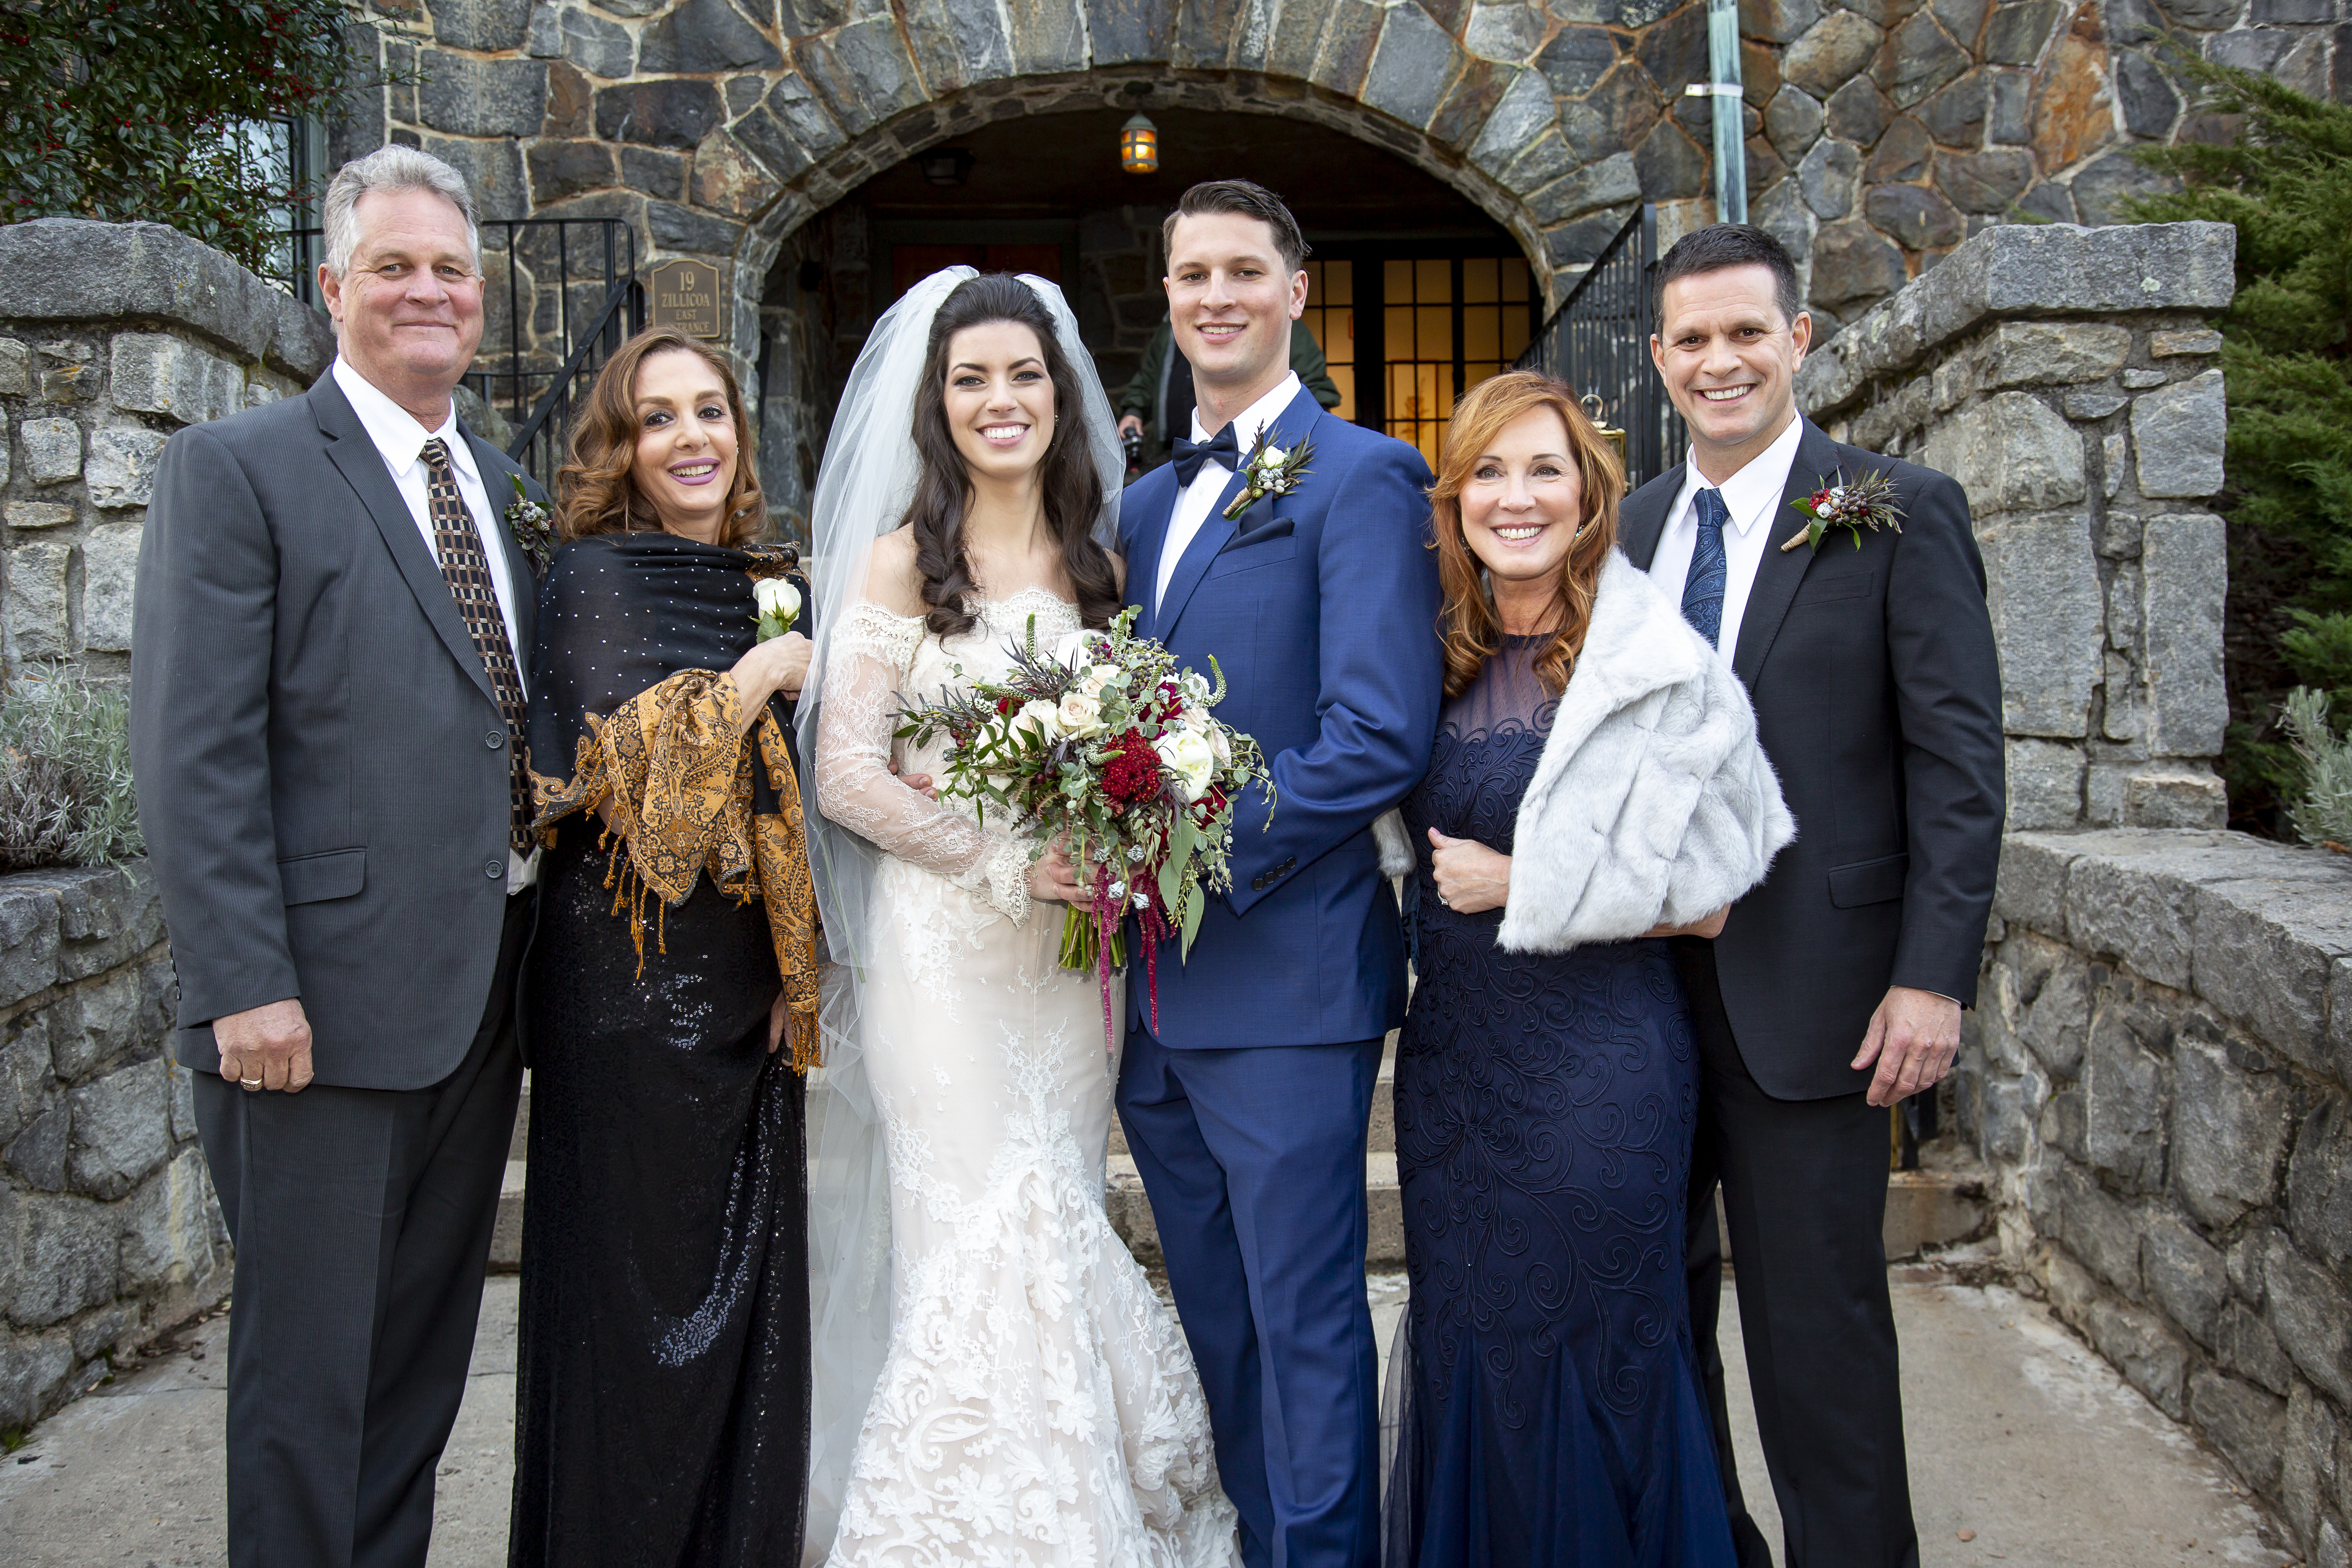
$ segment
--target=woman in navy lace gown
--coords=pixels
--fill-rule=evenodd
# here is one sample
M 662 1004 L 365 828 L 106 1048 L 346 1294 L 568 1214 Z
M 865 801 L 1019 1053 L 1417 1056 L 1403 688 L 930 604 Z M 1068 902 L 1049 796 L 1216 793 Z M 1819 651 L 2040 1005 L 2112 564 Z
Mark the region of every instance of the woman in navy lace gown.
M 1430 773 L 1402 807 L 1416 850 L 1416 988 L 1400 1044 L 1394 1100 L 1412 1296 L 1393 1384 L 1402 1395 L 1386 1519 L 1388 1568 L 1729 1568 L 1736 1562 L 1690 1336 L 1683 1264 L 1684 1196 L 1694 1134 L 1698 1067 L 1685 1000 L 1664 936 L 1719 931 L 1723 908 L 1771 835 L 1760 800 L 1726 800 L 1711 755 L 1780 808 L 1736 682 L 1612 544 L 1622 473 L 1564 386 L 1517 373 L 1485 383 L 1458 405 L 1433 502 L 1446 599 L 1449 694 Z M 1730 849 L 1712 848 L 1706 836 L 1728 826 Z M 1668 743 L 1706 731 L 1716 744 Z

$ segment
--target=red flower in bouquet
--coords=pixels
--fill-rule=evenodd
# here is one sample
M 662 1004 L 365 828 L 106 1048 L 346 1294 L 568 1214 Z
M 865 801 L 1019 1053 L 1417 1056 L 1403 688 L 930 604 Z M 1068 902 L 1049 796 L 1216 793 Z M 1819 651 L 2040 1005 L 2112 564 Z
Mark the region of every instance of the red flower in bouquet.
M 1130 728 L 1118 740 L 1118 751 L 1105 763 L 1101 784 L 1105 795 L 1122 807 L 1150 798 L 1160 793 L 1161 767 L 1160 757 L 1152 743 L 1138 729 Z

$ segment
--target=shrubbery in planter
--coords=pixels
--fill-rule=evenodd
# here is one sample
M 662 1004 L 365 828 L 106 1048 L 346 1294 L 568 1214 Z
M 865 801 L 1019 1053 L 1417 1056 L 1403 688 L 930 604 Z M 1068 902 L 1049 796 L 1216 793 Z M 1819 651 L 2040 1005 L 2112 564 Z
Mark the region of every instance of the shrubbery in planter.
M 118 863 L 144 853 L 130 762 L 127 698 L 120 685 L 93 681 L 68 667 L 20 672 L 0 697 L 0 870 Z

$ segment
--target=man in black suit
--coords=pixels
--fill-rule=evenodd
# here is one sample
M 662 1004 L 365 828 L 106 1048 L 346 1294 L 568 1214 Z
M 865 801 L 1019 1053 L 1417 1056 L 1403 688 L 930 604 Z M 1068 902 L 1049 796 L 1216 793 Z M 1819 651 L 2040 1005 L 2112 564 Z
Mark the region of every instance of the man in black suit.
M 2003 751 L 1997 653 L 1965 494 L 1949 477 L 1835 442 L 1796 412 L 1792 382 L 1812 331 L 1790 258 L 1773 237 L 1749 226 L 1717 225 L 1683 237 L 1654 269 L 1653 361 L 1690 433 L 1689 461 L 1640 489 L 1622 507 L 1622 545 L 1726 654 L 1753 698 L 1760 736 L 1798 824 L 1798 837 L 1713 941 L 1676 939 L 1704 1062 L 1703 1113 L 1691 1184 L 1693 1327 L 1706 1362 L 1727 1494 L 1746 1568 L 1771 1563 L 1732 1477 L 1715 1326 L 1720 1273 L 1713 1192 L 1721 1180 L 1759 1430 L 1785 1527 L 1785 1568 L 1896 1568 L 1918 1562 L 1906 1471 L 1896 1345 L 1881 1238 L 1888 1166 L 1888 1105 L 1937 1084 L 1950 1068 L 1974 989 L 1993 891 L 2004 810 Z M 1810 547 L 1796 500 L 1874 470 L 1892 479 L 1900 527 L 1830 531 Z
M 520 736 L 535 582 L 503 516 L 520 470 L 457 420 L 450 395 L 479 344 L 483 294 L 473 203 L 462 177 L 423 152 L 390 145 L 341 170 L 327 194 L 321 286 L 338 329 L 339 358 L 307 394 L 178 432 L 162 455 L 138 565 L 131 740 L 141 809 L 182 990 L 174 1057 L 194 1074 L 198 1129 L 236 1254 L 228 1365 L 228 1560 L 238 1568 L 422 1568 L 432 1525 L 435 1472 L 464 1389 L 520 1079 L 514 990 L 536 896 Z

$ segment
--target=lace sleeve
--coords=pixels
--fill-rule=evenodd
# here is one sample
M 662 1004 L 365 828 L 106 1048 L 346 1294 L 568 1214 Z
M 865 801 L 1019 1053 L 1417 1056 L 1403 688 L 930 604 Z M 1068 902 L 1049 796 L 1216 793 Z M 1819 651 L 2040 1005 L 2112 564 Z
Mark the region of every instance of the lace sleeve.
M 820 806 L 829 819 L 866 837 L 886 852 L 984 894 L 992 906 L 1017 922 L 1028 912 L 1028 846 L 1017 837 L 988 829 L 910 789 L 889 771 L 891 742 L 900 705 L 901 685 L 922 634 L 922 624 L 862 601 L 849 607 L 831 638 L 814 761 L 814 780 Z

